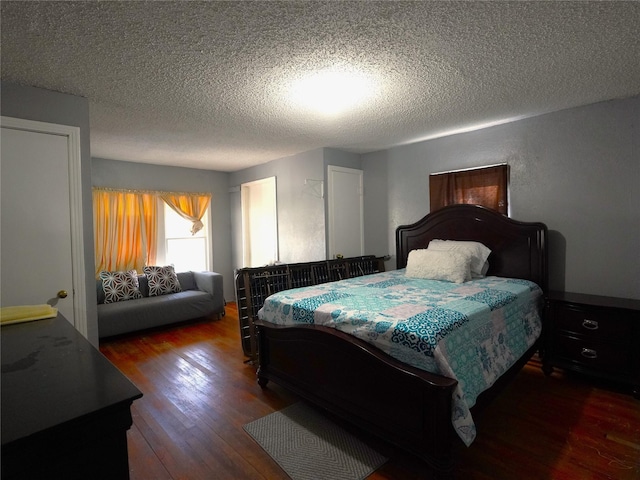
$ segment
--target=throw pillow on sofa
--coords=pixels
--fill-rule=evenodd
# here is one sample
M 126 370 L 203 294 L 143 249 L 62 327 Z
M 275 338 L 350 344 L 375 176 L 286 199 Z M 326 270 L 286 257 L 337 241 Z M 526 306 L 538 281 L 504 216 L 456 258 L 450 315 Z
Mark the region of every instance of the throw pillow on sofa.
M 173 266 L 166 266 L 162 267 L 158 266 L 143 266 L 143 271 L 147 278 L 149 289 L 149 296 L 156 296 L 174 293 L 181 292 L 182 290 Z
M 118 271 L 112 272 L 104 271 L 99 273 L 105 295 L 104 304 L 142 298 L 142 294 L 140 293 L 136 269 L 128 271 Z

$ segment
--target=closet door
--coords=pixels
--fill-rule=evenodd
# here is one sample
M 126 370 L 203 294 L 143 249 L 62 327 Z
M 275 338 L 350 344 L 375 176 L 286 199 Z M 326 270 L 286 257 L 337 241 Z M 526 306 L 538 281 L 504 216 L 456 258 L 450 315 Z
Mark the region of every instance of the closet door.
M 72 150 L 74 142 L 70 142 L 70 134 L 64 133 L 80 131 L 75 127 L 54 126 L 37 122 L 29 122 L 3 117 L 1 141 L 1 231 L 1 276 L 0 281 L 2 306 L 40 304 L 47 303 L 56 307 L 82 333 L 86 336 L 86 315 L 84 305 L 84 268 L 82 259 L 78 260 L 77 255 L 83 251 L 82 244 L 74 245 L 74 234 L 81 225 L 72 214 L 75 201 L 70 164 L 76 161 L 79 168 L 79 146 L 77 160 Z M 62 133 L 51 133 L 45 130 L 58 130 Z
M 364 255 L 363 175 L 363 171 L 361 170 L 329 165 L 328 170 L 328 235 L 329 241 L 328 258 L 335 258 L 338 254 L 346 258 Z

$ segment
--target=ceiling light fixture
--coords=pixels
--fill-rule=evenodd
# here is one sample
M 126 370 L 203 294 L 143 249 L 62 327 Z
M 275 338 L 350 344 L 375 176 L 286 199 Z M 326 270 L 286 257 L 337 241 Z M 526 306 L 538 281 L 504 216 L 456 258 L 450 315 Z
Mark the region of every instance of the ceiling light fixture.
M 329 116 L 340 114 L 372 97 L 376 90 L 376 82 L 369 76 L 360 72 L 352 72 L 334 69 L 330 69 L 310 73 L 293 81 L 289 93 L 289 98 L 296 104 L 316 112 Z

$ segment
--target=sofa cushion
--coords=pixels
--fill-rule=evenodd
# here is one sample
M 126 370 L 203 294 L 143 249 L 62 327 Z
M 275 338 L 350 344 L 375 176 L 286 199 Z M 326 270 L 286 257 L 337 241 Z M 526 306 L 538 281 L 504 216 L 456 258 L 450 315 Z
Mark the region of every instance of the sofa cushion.
M 208 293 L 197 290 L 190 290 L 166 295 L 148 297 L 130 301 L 98 306 L 99 334 L 101 338 L 172 324 L 183 321 L 205 317 L 216 310 L 215 300 Z
M 121 271 L 110 272 L 104 271 L 99 274 L 101 280 L 104 293 L 104 304 L 142 298 L 142 294 L 139 292 L 137 273 L 134 269 L 127 272 Z
M 184 272 L 177 273 L 177 275 L 182 291 L 189 290 L 194 290 L 198 289 L 196 282 L 194 278 L 194 273 L 190 271 Z
M 148 282 L 149 292 L 149 297 L 181 292 L 182 290 L 173 266 L 168 266 L 147 266 L 143 267 L 143 270 Z
M 139 289 L 143 297 L 149 297 L 149 290 L 147 278 L 145 275 L 138 275 Z
M 96 281 L 97 302 L 99 304 L 104 304 L 105 296 L 105 295 L 102 283 L 102 279 L 98 278 Z

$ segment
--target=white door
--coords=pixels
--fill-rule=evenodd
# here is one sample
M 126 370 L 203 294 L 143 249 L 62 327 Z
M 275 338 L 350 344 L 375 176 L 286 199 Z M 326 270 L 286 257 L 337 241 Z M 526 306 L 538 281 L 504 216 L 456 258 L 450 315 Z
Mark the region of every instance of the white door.
M 82 245 L 74 245 L 79 225 L 77 216 L 72 215 L 77 193 L 73 185 L 80 177 L 73 174 L 80 164 L 79 151 L 79 131 L 77 127 L 56 126 L 39 122 L 31 122 L 2 117 L 0 176 L 1 180 L 0 281 L 2 306 L 41 304 L 47 303 L 54 306 L 86 336 L 86 314 L 84 306 L 84 261 L 75 257 L 83 252 Z M 46 131 L 59 131 L 62 133 L 50 133 Z M 74 274 L 78 280 L 74 285 Z
M 335 258 L 338 254 L 346 258 L 364 255 L 363 179 L 363 170 L 332 166 L 328 166 L 328 220 L 329 258 Z

